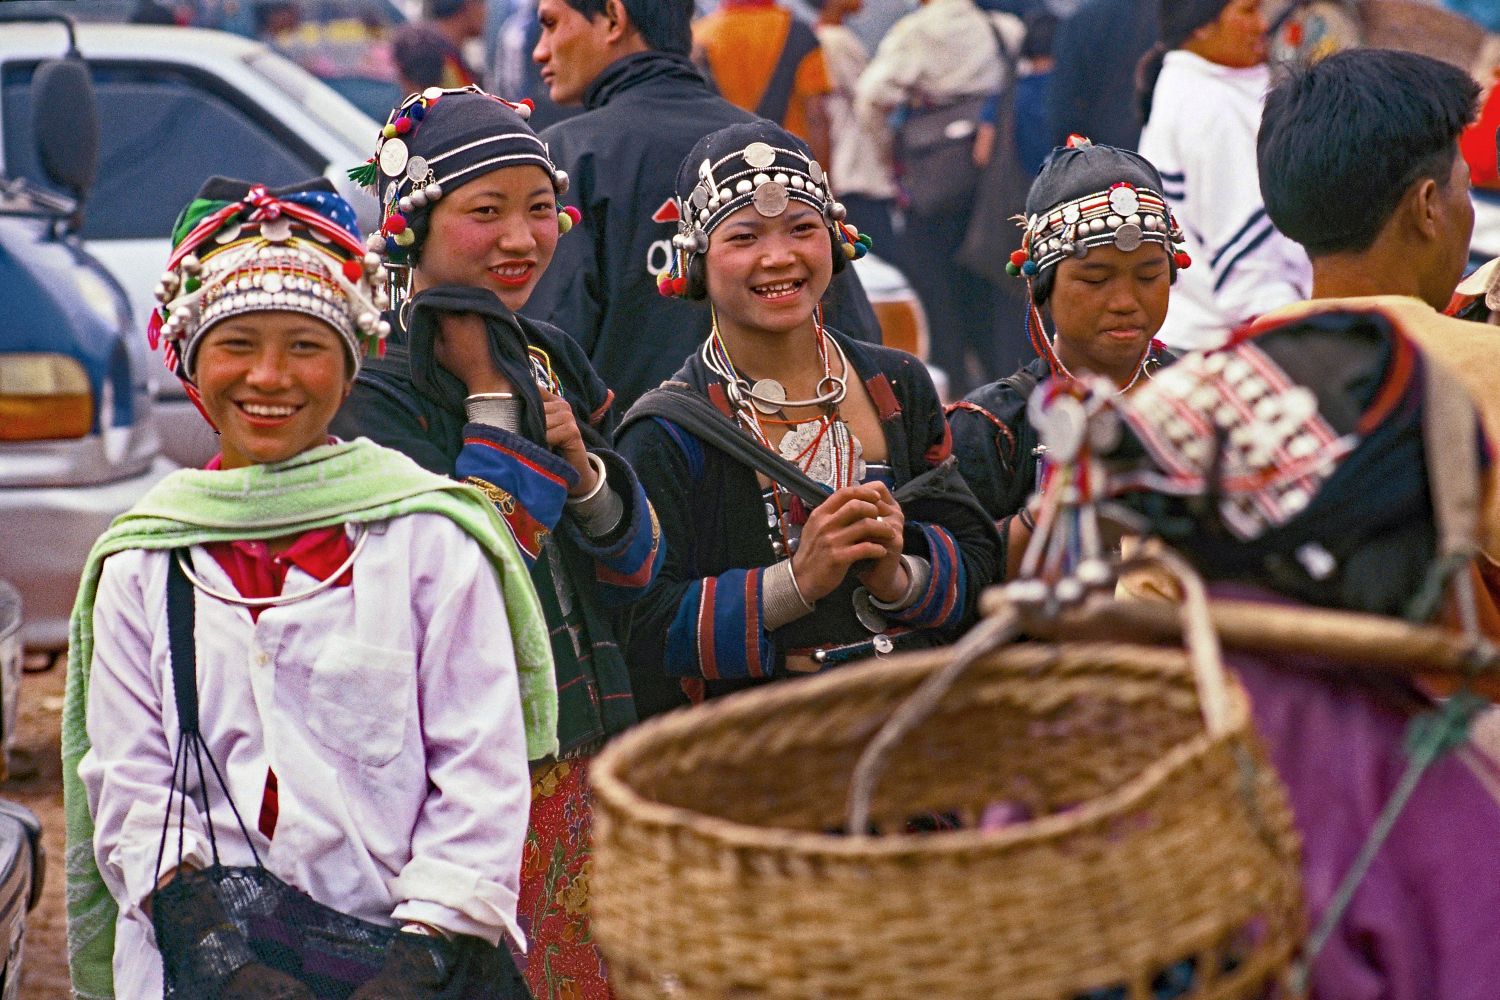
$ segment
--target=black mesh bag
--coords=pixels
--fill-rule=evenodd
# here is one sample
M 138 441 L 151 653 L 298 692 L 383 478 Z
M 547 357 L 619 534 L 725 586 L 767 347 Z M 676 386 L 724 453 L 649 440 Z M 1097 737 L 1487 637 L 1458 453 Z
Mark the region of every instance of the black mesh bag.
M 412 994 L 444 1000 L 530 1000 L 530 995 L 507 949 L 464 935 L 451 940 L 403 934 L 394 927 L 360 919 L 326 906 L 266 870 L 199 730 L 192 585 L 179 564 L 186 550 L 170 554 L 167 594 L 169 641 L 175 694 L 181 730 L 158 861 L 165 857 L 176 808 L 178 858 L 182 859 L 188 782 L 194 775 L 203 794 L 203 815 L 213 863 L 204 869 L 184 869 L 152 894 L 152 920 L 163 963 L 165 1000 L 217 1000 L 227 992 L 234 995 L 313 997 L 317 1000 L 343 1000 L 385 968 L 398 934 L 408 961 L 413 950 L 430 951 L 430 979 L 443 985 Z M 241 833 L 254 855 L 254 866 L 221 865 L 207 795 L 209 779 L 223 789 Z M 263 978 L 286 983 L 292 992 L 281 994 L 261 989 L 245 995 L 235 991 L 250 965 Z

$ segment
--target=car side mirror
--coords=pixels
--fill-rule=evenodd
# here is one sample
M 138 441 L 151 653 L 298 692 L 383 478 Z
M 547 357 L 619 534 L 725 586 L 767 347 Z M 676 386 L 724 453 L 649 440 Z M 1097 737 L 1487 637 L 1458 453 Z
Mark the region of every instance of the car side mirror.
M 82 222 L 82 205 L 96 178 L 99 141 L 99 123 L 94 90 L 87 65 L 79 56 L 71 55 L 62 59 L 48 60 L 37 67 L 32 82 L 33 130 L 40 164 L 50 180 L 70 193 L 77 203 L 72 226 L 76 230 Z

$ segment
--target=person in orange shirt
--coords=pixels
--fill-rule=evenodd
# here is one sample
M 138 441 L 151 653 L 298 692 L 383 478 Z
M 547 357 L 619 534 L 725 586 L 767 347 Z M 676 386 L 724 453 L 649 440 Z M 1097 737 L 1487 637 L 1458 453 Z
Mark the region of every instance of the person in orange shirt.
M 827 165 L 831 158 L 828 114 L 824 101 L 833 89 L 814 30 L 772 0 L 725 0 L 718 11 L 699 20 L 693 27 L 694 59 L 713 80 L 723 97 L 734 104 L 779 124 L 808 143 L 816 160 Z

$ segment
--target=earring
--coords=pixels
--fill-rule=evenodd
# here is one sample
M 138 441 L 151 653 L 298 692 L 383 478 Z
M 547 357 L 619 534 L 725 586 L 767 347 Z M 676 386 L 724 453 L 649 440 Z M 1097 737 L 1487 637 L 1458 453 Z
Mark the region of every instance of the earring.
M 564 206 L 558 213 L 559 235 L 566 234 L 577 224 L 581 221 L 581 212 L 575 206 Z

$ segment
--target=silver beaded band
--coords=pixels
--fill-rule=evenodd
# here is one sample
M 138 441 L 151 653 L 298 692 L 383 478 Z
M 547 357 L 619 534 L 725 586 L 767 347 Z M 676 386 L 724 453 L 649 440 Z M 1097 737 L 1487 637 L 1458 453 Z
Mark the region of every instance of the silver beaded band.
M 790 558 L 776 562 L 766 569 L 762 578 L 762 619 L 766 631 L 772 631 L 813 612 L 814 606 L 805 600 L 793 572 Z
M 468 421 L 495 427 L 514 433 L 519 433 L 520 427 L 521 403 L 512 392 L 473 393 L 465 398 L 465 413 Z

